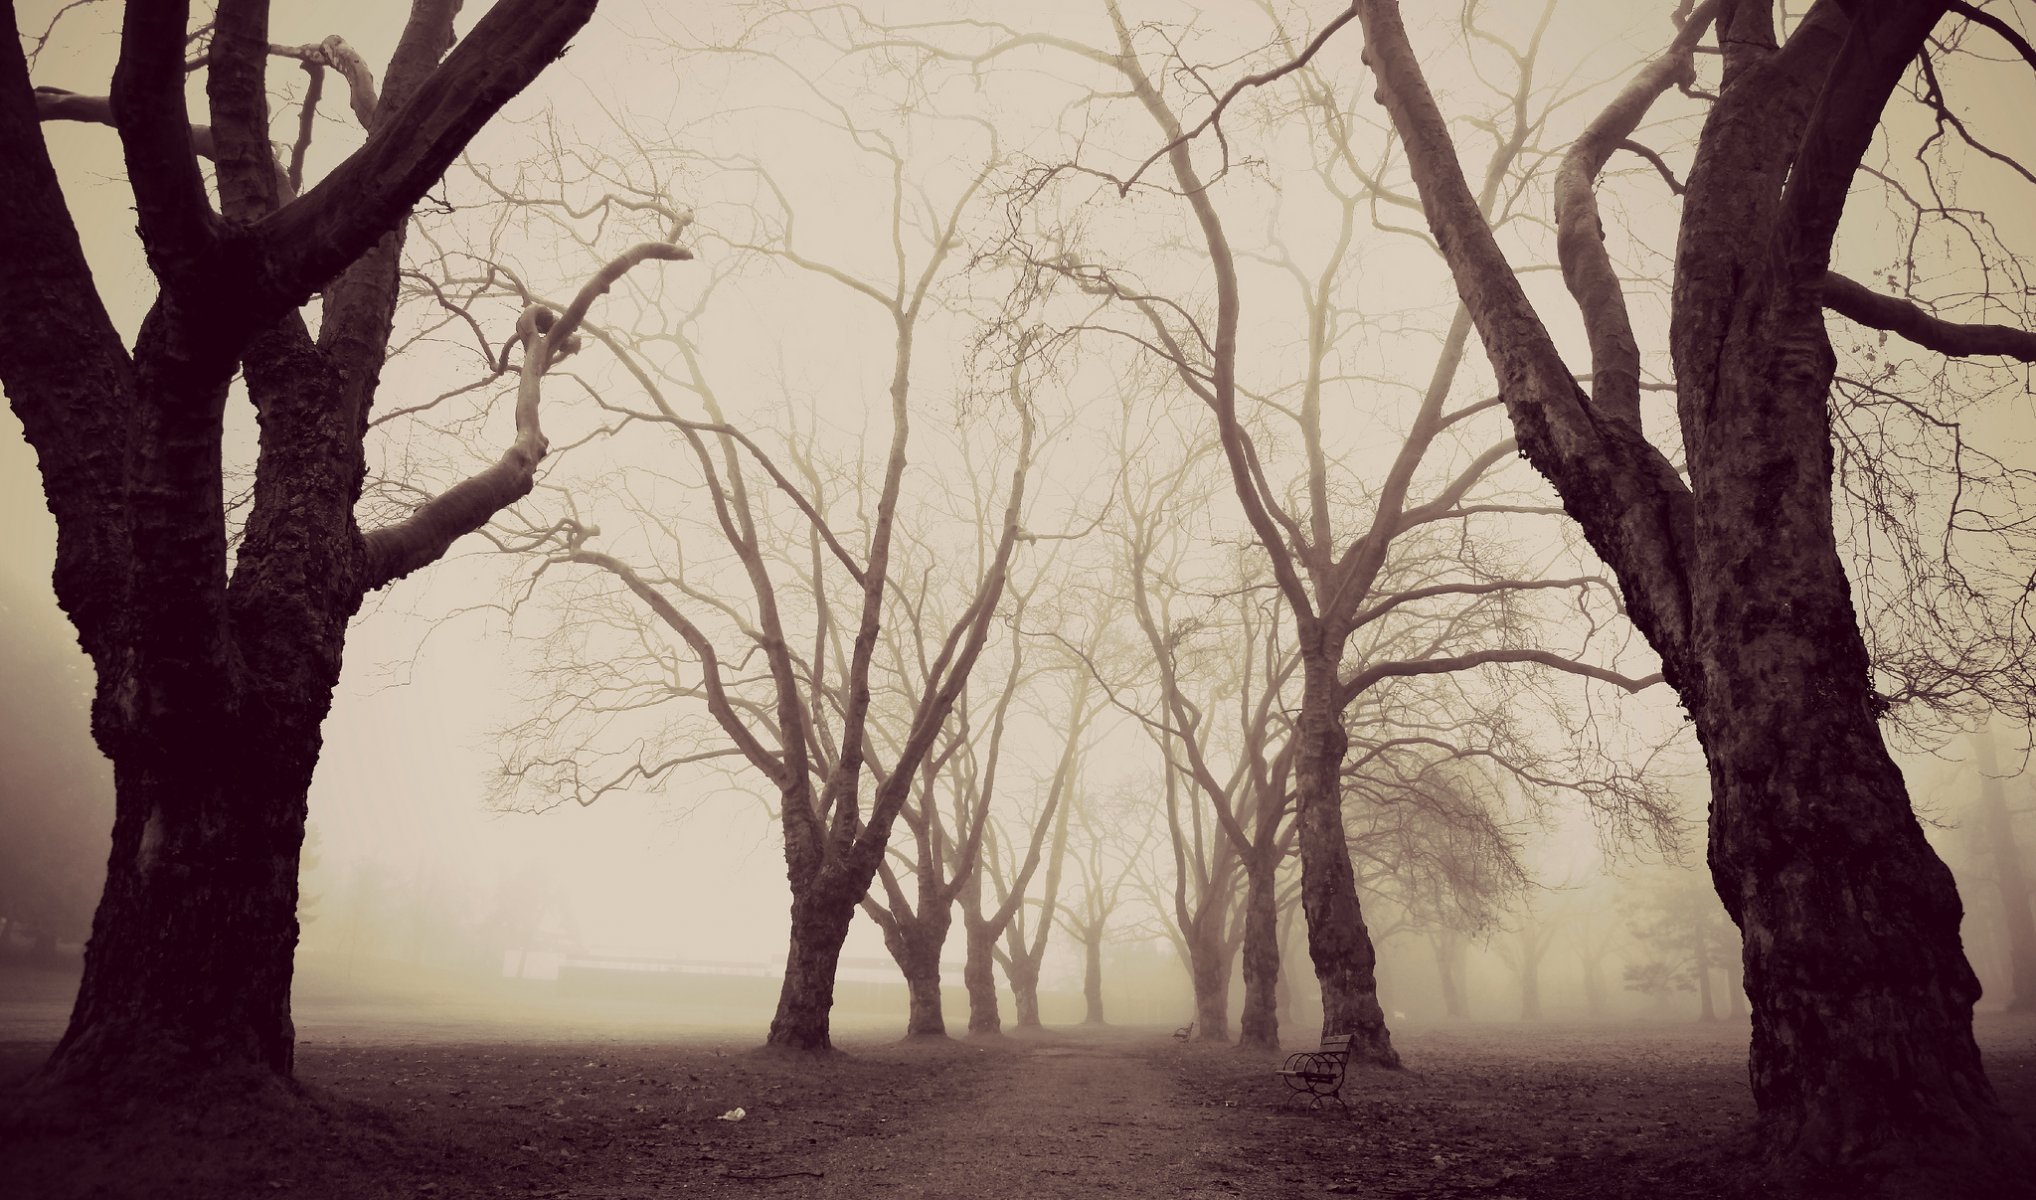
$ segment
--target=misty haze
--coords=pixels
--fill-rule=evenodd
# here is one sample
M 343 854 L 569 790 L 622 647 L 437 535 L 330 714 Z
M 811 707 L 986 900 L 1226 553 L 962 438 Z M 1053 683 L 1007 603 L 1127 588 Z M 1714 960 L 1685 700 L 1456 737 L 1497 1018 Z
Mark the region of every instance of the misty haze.
M 807 3 L 10 0 L 0 106 L 0 1194 L 9 1197 L 1471 1197 L 2036 1196 L 2036 98 L 2036 7 L 2025 0 L 1337 0 Z

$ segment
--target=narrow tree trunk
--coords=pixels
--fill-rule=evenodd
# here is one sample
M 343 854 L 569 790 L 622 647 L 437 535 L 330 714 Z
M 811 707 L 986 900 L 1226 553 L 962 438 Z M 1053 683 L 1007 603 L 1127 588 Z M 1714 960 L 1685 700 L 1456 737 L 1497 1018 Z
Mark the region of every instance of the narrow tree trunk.
M 980 927 L 971 922 L 966 930 L 966 950 L 964 970 L 964 981 L 969 1001 L 969 1015 L 968 1030 L 970 1034 L 997 1034 L 1001 1032 L 1000 1002 L 994 974 L 993 935 L 984 927 Z
M 1462 985 L 1460 949 L 1462 939 L 1452 931 L 1445 930 L 1442 935 L 1431 939 L 1446 1016 L 1454 1021 L 1468 1018 L 1468 1004 Z
M 1263 860 L 1272 856 L 1256 852 L 1246 858 L 1247 886 L 1243 949 L 1244 1002 L 1240 1018 L 1240 1049 L 1277 1049 L 1279 1045 L 1278 997 L 1280 970 L 1275 864 Z
M 1981 774 L 1981 809 L 1991 855 L 2011 971 L 2012 990 L 2007 1007 L 2012 1012 L 2036 1010 L 2036 919 L 2032 919 L 2031 897 L 2022 850 L 2017 841 L 2012 816 L 2005 801 L 2002 781 L 1998 778 L 1992 732 L 1984 731 L 1974 737 L 1976 764 Z
M 1106 1025 L 1102 989 L 1102 932 L 1100 928 L 1084 930 L 1084 990 L 1085 1008 L 1084 1025 Z
M 1605 992 L 1601 960 L 1586 956 L 1581 959 L 1583 991 L 1588 1015 L 1595 1019 L 1604 1018 L 1606 1009 Z
M 1302 900 L 1307 922 L 1310 953 L 1322 991 L 1325 1036 L 1350 1034 L 1352 1054 L 1359 1060 L 1393 1068 L 1399 1064 L 1376 992 L 1376 954 L 1360 909 L 1342 814 L 1340 772 L 1347 746 L 1339 695 L 1340 642 L 1333 653 L 1326 653 L 1319 643 L 1302 648 L 1304 679 L 1301 711 L 1293 737 L 1299 740 L 1296 761 L 1299 848 L 1302 865 Z
M 831 1051 L 830 1018 L 840 952 L 855 911 L 855 897 L 843 894 L 845 889 L 822 882 L 809 883 L 793 901 L 790 945 L 780 1000 L 767 1037 L 767 1047 L 806 1052 Z
M 1543 1017 L 1539 988 L 1539 977 L 1540 955 L 1523 946 L 1521 973 L 1521 1018 L 1526 1021 L 1540 1021 Z
M 296 937 L 297 879 L 310 770 L 318 746 L 315 721 L 306 733 L 267 732 L 244 743 L 222 719 L 213 730 L 182 745 L 130 744 L 116 763 L 116 816 L 107 879 L 95 918 L 69 1026 L 43 1076 L 60 1085 L 87 1081 L 101 1088 L 187 1086 L 194 1074 L 254 1069 L 287 1079 L 294 1063 L 290 992 Z

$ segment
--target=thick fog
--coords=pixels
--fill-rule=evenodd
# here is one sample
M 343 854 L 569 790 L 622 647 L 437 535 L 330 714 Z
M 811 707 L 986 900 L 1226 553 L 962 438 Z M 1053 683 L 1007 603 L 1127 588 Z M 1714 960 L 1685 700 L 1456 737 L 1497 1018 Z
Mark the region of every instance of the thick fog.
M 594 317 L 656 370 L 671 402 L 701 420 L 703 390 L 859 537 L 889 439 L 894 326 L 864 292 L 908 292 L 958 204 L 966 227 L 917 336 L 897 608 L 886 615 L 895 683 L 931 657 L 987 563 L 1020 437 L 1002 386 L 994 255 L 1014 176 L 976 179 L 992 140 L 1006 165 L 1090 138 L 1122 170 L 1164 142 L 1137 114 L 1080 101 L 1095 75 L 1042 57 L 1033 85 L 922 78 L 880 59 L 836 67 L 822 26 L 744 54 L 707 53 L 744 25 L 748 5 L 603 8 L 602 17 L 452 172 L 410 251 L 416 273 L 381 388 L 365 510 L 392 511 L 492 460 L 511 435 L 505 382 L 457 394 L 489 371 L 473 330 L 433 301 L 434 288 L 466 297 L 484 340 L 499 346 L 527 295 L 559 304 L 624 246 L 681 216 L 692 261 L 649 264 L 601 301 Z M 685 444 L 619 412 L 649 409 L 638 379 L 592 337 L 543 402 L 554 456 L 532 498 L 445 559 L 368 601 L 353 626 L 312 789 L 302 867 L 294 1015 L 300 1032 L 370 1022 L 408 1030 L 485 1025 L 509 1037 L 764 1030 L 784 974 L 791 902 L 776 792 L 731 752 L 700 698 L 695 658 L 596 570 L 544 561 L 548 523 L 571 517 L 594 547 L 667 572 L 724 640 L 753 619 L 740 564 L 720 536 Z M 1219 852 L 1216 819 L 1183 770 L 1171 779 L 1149 728 L 1162 704 L 1123 570 L 1140 519 L 1154 523 L 1152 595 L 1193 705 L 1228 722 L 1254 700 L 1251 637 L 1267 637 L 1272 587 L 1213 445 L 1208 413 L 1136 352 L 1123 319 L 1078 313 L 1084 292 L 1063 278 L 1061 322 L 1110 327 L 1025 379 L 1039 437 L 1011 588 L 1031 598 L 1015 617 L 1008 596 L 954 719 L 969 741 L 930 792 L 943 807 L 982 778 L 997 698 L 1013 689 L 984 853 L 1014 872 L 1054 787 L 1078 686 L 1089 717 L 1059 799 L 1073 814 L 1057 854 L 1057 923 L 1112 889 L 1100 961 L 1103 1011 L 1110 1023 L 1181 1026 L 1197 1016 L 1176 898 L 1181 864 Z M 1635 691 L 1527 669 L 1434 688 L 1469 724 L 1499 722 L 1533 779 L 1476 771 L 1478 847 L 1423 874 L 1388 859 L 1434 849 L 1405 830 L 1359 879 L 1391 1022 L 1743 1019 L 1737 936 L 1704 871 L 1704 762 L 1668 687 Z M 56 543 L 31 452 L 11 414 L 0 418 L 0 704 L 0 948 L 18 994 L 68 995 L 109 849 L 113 776 L 89 740 L 90 670 L 48 584 Z M 1370 209 L 1340 303 L 1377 334 L 1338 360 L 1322 419 L 1338 525 L 1360 521 L 1434 366 L 1454 296 L 1422 238 L 1375 232 Z M 1982 748 L 1973 705 L 1890 727 L 1917 807 L 1961 887 L 1967 954 L 1996 1006 L 2011 972 L 1994 859 L 2002 825 L 2031 840 L 2027 731 L 2003 718 Z M 1303 133 L 1257 140 L 1232 169 L 1257 181 L 1227 214 L 1248 241 L 1244 340 L 1268 411 L 1301 393 L 1306 320 L 1290 273 L 1319 270 L 1340 221 Z M 1209 281 L 1169 196 L 1083 216 L 1080 190 L 1032 193 L 1057 220 L 1015 231 L 1037 257 L 1080 251 L 1195 309 Z M 129 334 L 148 299 L 113 132 L 74 122 L 47 131 L 101 288 Z M 1658 669 L 1602 581 L 1507 611 L 1539 644 L 1631 679 Z M 1658 14 L 1607 1 L 1562 5 L 1544 67 L 1588 101 L 1660 38 Z M 903 1030 L 908 990 L 877 923 L 859 913 L 843 948 L 834 1021 L 862 1034 Z M 1605 570 L 1559 521 L 1522 515 L 1461 546 L 1493 571 L 1598 577 Z M 826 554 L 752 466 L 789 627 L 813 637 L 809 578 Z M 1674 216 L 1633 208 L 1613 236 L 1636 273 L 1637 320 L 1658 333 Z M 104 79 L 117 13 L 91 8 L 67 17 L 36 78 Z M 1051 1027 L 1086 1016 L 1082 944 L 1056 923 L 1040 971 L 1040 1017 Z M 2026 376 L 1964 431 L 2015 470 L 2036 467 Z M 1281 1026 L 1312 1032 L 1320 1003 L 1291 894 L 1281 915 Z M 369 62 L 385 62 L 405 5 L 375 0 L 346 7 L 345 34 Z M 1894 651 L 1921 645 L 1873 597 L 1904 583 L 1865 551 L 1853 558 L 1861 605 Z M 2003 179 L 1975 171 L 1962 192 L 2015 245 L 2036 233 Z M 1265 433 L 1271 491 L 1301 496 L 1309 469 L 1291 437 Z M 279 6 L 275 40 L 313 43 L 331 31 L 332 6 Z M 967 1013 L 959 921 L 940 958 L 950 1029 Z M 65 1014 L 49 1003 L 4 1008 L 7 1036 L 56 1036 Z M 1107 40 L 1099 8 L 1026 11 L 1023 22 Z M 1199 38 L 1265 40 L 1263 13 L 1204 12 Z M 1532 471 L 1508 454 L 1493 502 L 1548 504 Z M 1422 466 L 1422 487 L 1444 484 L 1485 445 L 1468 434 Z M 255 422 L 237 393 L 229 417 L 231 470 L 251 471 Z M 1460 404 L 1490 393 L 1492 372 L 1474 351 L 1449 390 Z M 1524 219 L 1505 233 L 1527 261 L 1551 261 L 1547 231 Z M 360 139 L 335 112 L 312 153 L 329 165 Z M 1860 211 L 1857 272 L 1885 269 L 1885 240 Z M 903 738 L 907 709 L 878 687 L 884 754 Z M 1245 752 L 1228 728 L 1201 746 L 1220 776 Z M 1570 96 L 1548 112 L 1551 129 L 1570 130 L 1595 108 Z M 604 190 L 665 207 L 588 215 Z M 901 821 L 891 860 L 910 888 L 913 838 Z M 2029 162 L 2036 127 L 1991 130 Z M 637 704 L 668 664 L 676 698 Z M 1956 250 L 1924 247 L 1933 270 L 1965 270 Z M 1036 930 L 1044 866 L 1020 912 Z M 1950 501 L 1927 490 L 1911 501 L 1927 518 Z M 520 282 L 477 286 L 486 261 Z M 1554 271 L 1537 272 L 1529 289 L 1559 297 Z M 1468 75 L 1451 94 L 1491 104 Z M 1229 953 L 1231 1020 L 1244 999 Z

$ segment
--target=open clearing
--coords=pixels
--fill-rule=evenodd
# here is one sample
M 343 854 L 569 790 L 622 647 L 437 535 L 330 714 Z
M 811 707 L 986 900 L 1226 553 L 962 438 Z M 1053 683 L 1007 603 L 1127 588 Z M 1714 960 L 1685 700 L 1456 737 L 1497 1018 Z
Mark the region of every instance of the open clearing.
M 293 1113 L 241 1107 L 231 1115 L 82 1129 L 11 1121 L 0 1137 L 9 1194 L 25 1197 L 543 1197 L 608 1200 L 648 1197 L 1235 1197 L 1360 1196 L 1427 1198 L 1701 1197 L 1743 1194 L 1744 1025 L 1481 1023 L 1408 1027 L 1398 1038 L 1410 1070 L 1358 1074 L 1348 1114 L 1296 1105 L 1270 1071 L 1277 1060 L 1217 1045 L 1173 1043 L 1161 1029 L 1074 1030 L 940 1042 L 848 1041 L 845 1053 L 818 1061 L 754 1054 L 757 1037 L 660 1039 L 635 1030 L 594 1039 L 515 1037 L 500 1026 L 384 1019 L 306 1021 L 297 1067 L 314 1103 Z M 1992 1077 L 2024 1126 L 2036 1125 L 2036 1020 L 1987 1015 L 1978 1024 Z M 0 1075 L 8 1095 L 50 1048 L 42 1038 L 0 1041 Z

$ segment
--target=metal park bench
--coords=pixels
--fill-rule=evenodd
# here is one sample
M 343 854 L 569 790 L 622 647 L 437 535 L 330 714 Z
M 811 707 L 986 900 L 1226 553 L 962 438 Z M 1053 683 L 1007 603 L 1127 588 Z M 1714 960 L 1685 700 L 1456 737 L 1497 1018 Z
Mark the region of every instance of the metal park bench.
M 1185 1026 L 1178 1028 L 1172 1034 L 1173 1040 L 1184 1042 L 1191 1038 L 1196 1024 L 1192 1021 Z
M 1345 1078 L 1351 1039 L 1351 1034 L 1324 1036 L 1318 1050 L 1298 1052 L 1289 1056 L 1282 1068 L 1275 1073 L 1293 1089 L 1295 1094 L 1309 1096 L 1311 1109 L 1319 1106 L 1327 1099 L 1332 1098 L 1347 1111 L 1349 1106 L 1340 1094 Z

